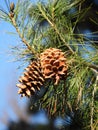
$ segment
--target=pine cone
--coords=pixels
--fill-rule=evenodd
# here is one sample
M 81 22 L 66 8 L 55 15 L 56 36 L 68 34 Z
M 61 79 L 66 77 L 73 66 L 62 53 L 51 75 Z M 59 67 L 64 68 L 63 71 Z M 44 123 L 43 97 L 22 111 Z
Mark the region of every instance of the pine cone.
M 54 79 L 54 84 L 57 85 L 59 83 L 60 79 L 64 79 L 65 75 L 66 77 L 68 66 L 66 62 L 67 61 L 64 55 L 64 51 L 63 53 L 60 49 L 52 48 L 48 48 L 50 49 L 46 49 L 42 54 L 41 52 L 40 58 L 41 66 L 43 70 L 43 74 L 46 80 L 47 79 Z
M 39 91 L 44 82 L 44 78 L 42 73 L 40 63 L 36 61 L 35 61 L 31 62 L 31 63 L 25 70 L 27 71 L 25 71 L 23 76 L 21 76 L 19 80 L 20 84 L 16 84 L 18 85 L 16 86 L 20 88 L 18 92 L 20 94 L 22 95 L 20 96 L 25 96 L 29 97 L 35 93 L 35 92 Z

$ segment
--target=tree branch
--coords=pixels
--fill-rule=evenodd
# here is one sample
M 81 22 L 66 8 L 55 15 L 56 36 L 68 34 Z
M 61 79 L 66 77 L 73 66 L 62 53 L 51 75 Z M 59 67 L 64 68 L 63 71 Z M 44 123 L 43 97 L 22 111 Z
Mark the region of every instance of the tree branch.
M 65 44 L 70 51 L 74 54 L 74 52 L 70 46 L 66 43 L 65 39 L 64 39 L 59 31 L 54 23 L 51 21 L 50 20 L 42 9 L 40 5 L 39 6 L 38 5 L 39 9 L 44 17 L 48 22 L 51 26 L 52 28 L 53 26 L 53 28 L 57 34 L 58 34 L 60 38 L 63 42 L 64 44 L 65 42 Z
M 32 49 L 32 48 L 23 36 L 20 31 L 14 18 L 14 17 L 9 16 L 12 23 L 16 30 L 19 35 L 19 37 L 20 37 L 22 41 L 32 53 L 36 56 L 36 53 L 34 49 Z

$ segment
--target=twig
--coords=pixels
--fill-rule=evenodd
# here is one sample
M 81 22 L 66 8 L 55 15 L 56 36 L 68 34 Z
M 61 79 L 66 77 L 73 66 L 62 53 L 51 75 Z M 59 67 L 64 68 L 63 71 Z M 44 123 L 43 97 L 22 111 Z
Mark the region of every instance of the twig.
M 76 108 L 77 110 L 78 108 L 78 106 L 80 102 L 82 97 L 82 93 L 83 89 L 81 85 L 79 88 L 79 89 L 77 97 Z
M 44 17 L 53 28 L 59 36 L 60 38 L 65 44 L 70 51 L 74 54 L 74 52 L 70 46 L 66 43 L 65 39 L 64 39 L 59 31 L 54 23 L 51 21 L 50 20 L 46 15 L 44 11 L 41 9 L 40 5 L 38 6 L 41 12 Z
M 36 53 L 34 49 L 32 49 L 32 48 L 23 36 L 20 31 L 14 18 L 14 17 L 9 16 L 12 23 L 16 30 L 19 35 L 19 37 L 20 37 L 22 41 L 33 54 L 36 55 Z
M 96 81 L 92 92 L 92 96 L 91 107 L 91 118 L 90 122 L 91 130 L 94 130 L 93 123 L 94 110 L 94 98 L 95 94 L 98 81 L 98 74 L 96 77 Z

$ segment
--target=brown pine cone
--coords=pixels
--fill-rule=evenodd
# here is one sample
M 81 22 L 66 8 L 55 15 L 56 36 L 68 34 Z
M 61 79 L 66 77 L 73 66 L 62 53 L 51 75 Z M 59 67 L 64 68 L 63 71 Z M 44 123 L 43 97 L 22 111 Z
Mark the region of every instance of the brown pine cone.
M 50 49 L 46 49 L 42 54 L 41 52 L 40 58 L 41 66 L 43 70 L 43 74 L 46 80 L 47 79 L 52 79 L 54 80 L 54 84 L 57 85 L 59 83 L 60 79 L 65 79 L 65 77 L 67 74 L 68 67 L 67 62 L 67 60 L 64 55 L 64 51 L 63 53 L 60 49 L 52 48 L 48 48 Z
M 29 97 L 35 93 L 35 92 L 39 91 L 44 82 L 44 78 L 42 72 L 40 64 L 38 61 L 35 61 L 31 62 L 31 63 L 25 70 L 27 71 L 25 71 L 23 76 L 21 76 L 19 80 L 20 84 L 17 84 L 17 87 L 19 87 L 19 89 L 18 93 L 22 95 L 20 96 L 25 96 Z

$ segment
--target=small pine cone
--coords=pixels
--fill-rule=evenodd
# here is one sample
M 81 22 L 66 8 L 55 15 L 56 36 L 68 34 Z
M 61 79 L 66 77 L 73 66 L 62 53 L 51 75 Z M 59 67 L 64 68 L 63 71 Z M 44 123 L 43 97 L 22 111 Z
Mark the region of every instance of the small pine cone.
M 47 79 L 52 79 L 54 80 L 54 84 L 57 85 L 59 83 L 60 79 L 64 79 L 64 78 L 67 74 L 67 72 L 68 66 L 66 62 L 67 60 L 64 55 L 64 51 L 63 53 L 60 49 L 52 48 L 48 48 L 50 49 L 46 49 L 42 54 L 41 52 L 40 58 L 41 66 L 43 70 L 43 74 L 46 80 Z
M 36 61 L 35 61 L 31 62 L 31 63 L 25 70 L 27 71 L 25 71 L 23 76 L 21 76 L 19 80 L 20 84 L 17 84 L 17 87 L 19 87 L 19 89 L 18 93 L 22 95 L 20 96 L 25 96 L 29 97 L 35 93 L 35 92 L 39 91 L 44 82 L 44 78 L 42 73 L 40 63 Z

